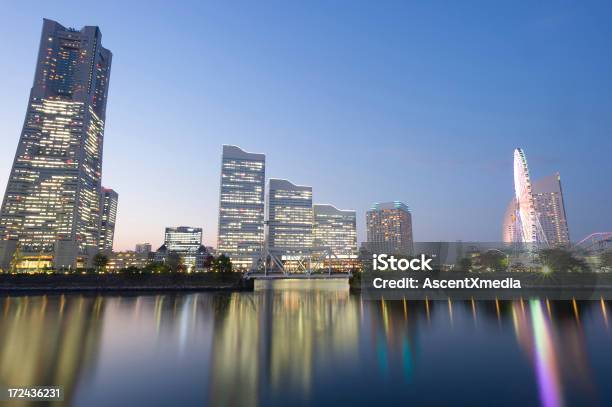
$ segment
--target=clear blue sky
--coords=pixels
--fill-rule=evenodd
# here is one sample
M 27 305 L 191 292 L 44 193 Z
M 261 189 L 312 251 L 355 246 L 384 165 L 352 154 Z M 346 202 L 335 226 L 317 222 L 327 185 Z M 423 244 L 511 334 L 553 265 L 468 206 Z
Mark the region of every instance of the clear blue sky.
M 375 201 L 402 200 L 413 209 L 415 240 L 500 240 L 502 215 L 513 193 L 512 156 L 514 147 L 524 147 L 534 178 L 561 172 L 571 236 L 576 240 L 593 231 L 612 230 L 612 5 L 608 2 L 435 2 L 277 1 L 255 2 L 122 2 L 13 1 L 3 5 L 0 29 L 0 187 L 3 193 L 23 121 L 32 80 L 43 16 L 67 26 L 99 25 L 103 34 L 103 44 L 114 53 L 110 85 L 104 153 L 103 183 L 120 193 L 115 249 L 131 248 L 138 240 L 161 244 L 165 225 L 203 226 L 206 244 L 215 246 L 221 145 L 236 144 L 247 150 L 267 154 L 267 175 L 313 186 L 315 201 L 358 210 L 359 241 L 363 240 L 365 211 Z

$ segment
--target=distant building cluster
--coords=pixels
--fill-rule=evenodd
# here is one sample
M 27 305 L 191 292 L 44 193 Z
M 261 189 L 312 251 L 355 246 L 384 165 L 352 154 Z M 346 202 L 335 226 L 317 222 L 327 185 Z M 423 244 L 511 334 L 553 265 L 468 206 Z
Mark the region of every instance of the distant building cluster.
M 276 267 L 285 268 L 312 267 L 313 258 L 322 268 L 333 263 L 333 267 L 348 268 L 354 267 L 357 257 L 356 211 L 351 210 L 339 210 L 330 205 L 313 205 L 313 192 L 311 186 L 297 185 L 285 179 L 269 179 L 266 190 L 265 165 L 265 155 L 247 152 L 236 146 L 224 145 L 222 155 L 218 240 L 217 251 L 228 256 L 235 268 L 244 270 L 254 268 L 263 263 L 272 269 Z
M 87 26 L 79 30 L 64 27 L 55 21 L 44 19 L 34 81 L 26 111 L 25 120 L 0 213 L 0 269 L 15 272 L 92 269 L 100 260 L 98 253 L 108 257 L 106 268 L 111 271 L 133 267 L 141 268 L 154 261 L 169 265 L 178 263 L 180 269 L 188 272 L 206 270 L 213 250 L 202 245 L 202 228 L 183 226 L 166 228 L 163 245 L 153 252 L 150 243 L 137 244 L 134 251 L 112 252 L 117 219 L 118 193 L 102 186 L 102 157 L 107 98 L 112 54 L 102 46 L 101 32 L 97 27 Z M 357 256 L 355 211 L 341 211 L 329 205 L 312 205 L 312 187 L 297 186 L 285 180 L 270 179 L 266 194 L 265 155 L 246 152 L 236 146 L 223 146 L 219 210 L 218 253 L 227 255 L 237 270 L 247 269 L 270 254 L 279 262 L 295 261 L 320 249 L 327 253 L 328 262 L 349 267 Z

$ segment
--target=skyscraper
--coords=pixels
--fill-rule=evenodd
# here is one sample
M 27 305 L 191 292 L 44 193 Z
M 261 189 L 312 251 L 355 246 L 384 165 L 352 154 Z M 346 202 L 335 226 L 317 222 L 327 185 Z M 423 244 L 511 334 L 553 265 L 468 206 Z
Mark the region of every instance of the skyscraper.
M 330 249 L 337 263 L 350 268 L 357 258 L 356 212 L 353 210 L 340 210 L 331 205 L 315 204 L 313 207 L 314 220 L 313 229 L 313 244 L 314 248 L 322 247 Z
M 366 246 L 369 251 L 376 253 L 384 253 L 391 254 L 408 255 L 412 254 L 413 248 L 412 220 L 410 211 L 407 205 L 398 201 L 383 203 L 377 203 L 366 213 L 367 233 L 367 242 Z
M 76 267 L 78 256 L 98 249 L 100 216 L 99 209 L 102 169 L 102 154 L 107 97 L 112 55 L 101 43 L 101 33 L 97 26 L 86 26 L 80 30 L 64 27 L 55 21 L 44 19 L 33 86 L 31 90 L 24 123 L 0 212 L 0 265 L 5 267 L 18 247 L 25 263 L 32 256 L 50 266 L 52 261 L 56 267 Z
M 100 227 L 99 250 L 102 251 L 111 252 L 113 247 L 114 234 L 118 203 L 118 194 L 114 190 L 107 188 L 102 188 L 100 199 L 100 208 L 101 218 Z
M 312 246 L 313 213 L 312 204 L 312 187 L 296 185 L 286 180 L 278 179 L 270 179 L 268 188 L 267 211 L 268 226 L 267 231 L 267 245 L 271 253 L 283 257 L 295 255 L 310 250 Z
M 516 149 L 514 153 L 514 166 L 515 196 L 509 204 L 504 216 L 503 227 L 503 241 L 507 243 L 517 242 L 548 246 L 568 245 L 570 241 L 568 225 L 565 212 L 563 195 L 560 181 L 560 177 L 558 173 L 546 177 L 531 183 L 525 152 L 521 149 Z
M 543 231 L 549 245 L 566 245 L 570 243 L 569 229 L 568 227 L 559 172 L 551 175 L 538 180 L 533 183 L 533 192 L 535 207 Z
M 248 153 L 236 146 L 223 145 L 220 190 L 218 245 L 217 249 L 220 254 L 224 254 L 230 257 L 234 268 L 241 269 L 250 267 L 254 259 L 258 257 L 262 249 L 264 238 L 264 200 L 265 178 L 265 154 Z

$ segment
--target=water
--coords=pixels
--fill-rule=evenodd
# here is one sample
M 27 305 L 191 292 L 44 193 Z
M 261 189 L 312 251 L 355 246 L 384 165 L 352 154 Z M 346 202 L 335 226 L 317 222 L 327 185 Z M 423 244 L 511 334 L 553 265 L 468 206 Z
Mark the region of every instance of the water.
M 599 302 L 558 302 L 534 301 L 497 302 L 397 301 L 367 301 L 349 293 L 345 283 L 284 283 L 250 293 L 209 293 L 126 295 L 60 295 L 0 297 L 0 385 L 64 385 L 66 401 L 78 406 L 129 405 L 340 405 L 379 405 L 384 402 L 392 404 L 531 405 L 612 404 L 612 387 L 608 383 L 612 368 L 612 337 L 609 326 L 610 304 Z

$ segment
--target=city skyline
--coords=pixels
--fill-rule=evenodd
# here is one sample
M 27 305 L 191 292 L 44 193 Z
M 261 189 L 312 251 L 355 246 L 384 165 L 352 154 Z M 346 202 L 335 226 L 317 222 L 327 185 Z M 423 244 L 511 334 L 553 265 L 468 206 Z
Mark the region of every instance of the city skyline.
M 29 16 L 20 4 L 9 8 L 9 26 L 2 28 L 3 39 L 16 23 L 23 38 L 18 45 L 3 40 L 0 51 L 14 57 L 3 62 L 1 83 L 12 103 L 7 103 L 0 120 L 1 154 L 0 185 L 6 185 L 12 153 L 17 142 L 40 29 L 40 18 L 49 16 L 68 26 L 98 25 L 105 34 L 105 42 L 116 54 L 106 128 L 104 182 L 122 194 L 117 223 L 115 250 L 132 248 L 136 242 L 151 241 L 157 247 L 161 229 L 168 225 L 188 224 L 203 228 L 205 245 L 216 243 L 218 190 L 219 145 L 236 144 L 248 151 L 264 151 L 276 161 L 265 169 L 270 178 L 279 176 L 317 187 L 317 200 L 356 209 L 359 241 L 365 241 L 365 212 L 373 201 L 405 200 L 415 212 L 414 233 L 418 240 L 499 240 L 499 219 L 511 194 L 508 151 L 519 145 L 529 151 L 530 161 L 537 169 L 533 179 L 558 171 L 563 174 L 565 202 L 573 240 L 595 231 L 612 229 L 606 210 L 612 202 L 608 189 L 610 169 L 609 108 L 610 80 L 602 74 L 611 67 L 609 56 L 600 51 L 598 69 L 588 64 L 591 77 L 578 76 L 579 58 L 570 67 L 561 63 L 566 53 L 591 59 L 603 45 L 595 39 L 610 28 L 595 24 L 579 38 L 555 49 L 546 46 L 551 35 L 563 38 L 562 27 L 595 18 L 583 8 L 559 11 L 562 20 L 548 28 L 526 27 L 526 33 L 500 31 L 516 45 L 524 38 L 535 36 L 547 53 L 520 60 L 520 49 L 501 47 L 523 65 L 511 73 L 500 67 L 500 55 L 493 53 L 493 66 L 480 59 L 470 61 L 475 72 L 494 66 L 493 75 L 464 93 L 461 88 L 474 78 L 455 67 L 450 73 L 457 82 L 432 83 L 438 76 L 424 76 L 423 86 L 416 85 L 409 74 L 424 74 L 407 59 L 394 60 L 392 51 L 411 50 L 426 67 L 436 59 L 400 32 L 403 42 L 385 46 L 376 41 L 365 48 L 381 58 L 341 78 L 336 74 L 339 67 L 347 67 L 342 61 L 318 59 L 323 53 L 336 51 L 351 60 L 342 50 L 350 42 L 338 31 L 323 27 L 330 40 L 317 52 L 310 50 L 311 40 L 299 40 L 296 48 L 312 59 L 296 58 L 321 77 L 322 82 L 305 82 L 310 72 L 295 65 L 275 34 L 311 33 L 317 21 L 325 21 L 319 5 L 308 18 L 292 29 L 275 21 L 267 33 L 261 25 L 243 17 L 238 19 L 254 30 L 254 49 L 261 49 L 268 39 L 273 47 L 262 65 L 249 60 L 250 53 L 242 54 L 245 32 L 233 24 L 222 32 L 219 24 L 211 23 L 209 33 L 234 33 L 235 40 L 208 42 L 190 40 L 180 48 L 191 59 L 195 50 L 210 62 L 202 66 L 206 75 L 201 78 L 189 64 L 182 68 L 170 58 L 159 60 L 160 68 L 150 67 L 142 78 L 131 73 L 144 67 L 137 59 L 152 48 L 144 41 L 143 49 L 133 48 L 143 37 L 131 30 L 141 26 L 141 20 L 119 26 L 104 9 L 93 18 L 66 6 L 56 7 L 41 6 L 38 16 Z M 204 123 L 185 123 L 183 111 L 172 106 L 160 113 L 151 104 L 165 101 L 161 94 L 168 95 L 189 112 L 195 96 L 202 100 Z M 373 102 L 366 102 L 349 91 L 358 79 L 384 72 L 394 66 L 411 68 L 406 75 L 395 75 L 395 81 L 366 81 L 362 90 Z M 440 44 L 444 53 L 435 54 L 457 64 L 445 40 L 433 37 L 422 24 L 410 29 L 422 35 L 428 45 Z M 226 18 L 228 10 L 190 4 L 186 8 L 209 21 L 213 15 Z M 431 22 L 445 16 L 433 16 L 430 9 L 401 7 L 397 17 L 411 11 Z M 399 28 L 388 10 L 377 9 L 376 15 L 393 23 L 374 40 L 381 39 Z M 185 29 L 172 23 L 180 18 L 175 9 L 167 17 L 170 21 L 170 42 Z M 552 11 L 540 9 L 529 15 L 528 21 L 545 21 Z M 264 73 L 266 63 L 276 70 L 287 67 L 289 74 L 275 78 Z M 352 9 L 340 27 L 352 27 L 361 14 Z M 162 157 L 181 152 L 181 171 Z M 185 80 L 162 78 L 156 68 L 168 72 L 178 71 Z M 393 90 L 392 83 L 403 90 L 414 84 L 408 100 Z M 184 193 L 186 185 L 201 185 L 188 199 Z M 486 91 L 493 79 L 503 98 Z M 121 20 L 135 16 L 137 6 L 129 6 Z M 160 20 L 161 10 L 154 7 L 150 11 L 153 22 Z M 468 32 L 453 25 L 449 29 L 465 39 Z M 539 86 L 527 94 L 525 86 L 537 78 Z M 475 103 L 474 91 L 494 109 Z M 481 22 L 471 29 L 485 33 L 488 24 Z M 472 48 L 460 42 L 458 52 L 470 52 Z M 378 162 L 362 165 L 373 156 L 385 157 Z M 248 62 L 249 72 L 238 68 L 241 61 Z M 281 7 L 277 12 L 287 17 L 290 8 Z M 588 40 L 591 46 L 587 52 L 579 45 Z M 364 40 L 359 30 L 349 38 Z M 172 140 L 162 140 L 160 134 L 173 134 Z M 433 123 L 442 114 L 447 124 Z M 154 95 L 142 86 L 154 84 Z M 135 41 L 120 41 L 125 36 L 134 35 Z M 391 102 L 378 104 L 385 93 Z M 448 96 L 453 104 L 437 103 Z M 324 89 L 329 90 L 330 100 L 325 102 Z M 328 86 L 332 75 L 338 84 Z M 554 68 L 555 75 L 542 77 Z M 143 91 L 138 99 L 134 90 Z M 254 104 L 257 98 L 267 103 Z M 247 7 L 246 14 L 256 11 Z

